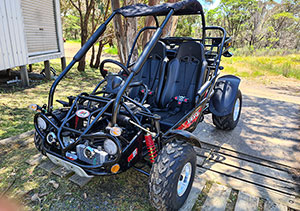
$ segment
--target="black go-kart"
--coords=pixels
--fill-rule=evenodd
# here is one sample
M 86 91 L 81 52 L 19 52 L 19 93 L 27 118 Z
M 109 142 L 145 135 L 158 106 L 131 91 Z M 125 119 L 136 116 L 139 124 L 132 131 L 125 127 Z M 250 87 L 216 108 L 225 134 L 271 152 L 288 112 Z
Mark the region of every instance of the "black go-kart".
M 212 113 L 213 122 L 217 128 L 224 130 L 230 130 L 236 127 L 241 113 L 242 96 L 239 87 L 240 79 L 232 75 L 227 75 L 217 78 L 223 67 L 219 66 L 222 56 L 230 57 L 231 38 L 226 36 L 226 32 L 223 28 L 214 26 L 206 27 L 202 6 L 197 0 L 186 0 L 178 3 L 150 6 L 142 4 L 126 6 L 114 11 L 108 19 L 103 23 L 74 57 L 72 61 L 54 82 L 50 90 L 48 104 L 41 107 L 35 104 L 30 106 L 32 110 L 38 111 L 34 118 L 36 147 L 53 162 L 73 171 L 83 177 L 92 177 L 96 175 L 111 175 L 123 172 L 132 167 L 149 176 L 149 194 L 152 205 L 159 210 L 177 210 L 183 205 L 188 196 L 194 180 L 196 167 L 196 155 L 194 147 L 200 147 L 200 140 L 192 133 L 205 114 Z M 126 66 L 115 60 L 108 59 L 103 60 L 100 66 L 100 71 L 104 79 L 100 82 L 91 93 L 82 93 L 75 97 L 69 96 L 67 101 L 57 100 L 63 107 L 59 109 L 53 110 L 53 100 L 56 87 L 69 71 L 74 64 L 80 60 L 83 56 L 105 31 L 106 27 L 116 14 L 128 17 L 153 16 L 157 26 L 144 27 L 137 34 L 131 52 L 132 53 L 138 38 L 146 30 L 155 30 L 154 34 L 136 61 L 132 63 L 130 53 Z M 161 38 L 162 32 L 168 21 L 172 15 L 195 15 L 200 14 L 202 25 L 202 38 L 178 37 L 169 37 Z M 120 70 L 118 74 L 110 72 L 104 66 L 110 62 L 118 66 Z M 209 31 L 219 32 L 219 36 L 206 36 Z M 164 20 L 159 22 L 158 16 L 165 16 Z M 151 166 L 151 171 L 147 172 L 144 167 Z

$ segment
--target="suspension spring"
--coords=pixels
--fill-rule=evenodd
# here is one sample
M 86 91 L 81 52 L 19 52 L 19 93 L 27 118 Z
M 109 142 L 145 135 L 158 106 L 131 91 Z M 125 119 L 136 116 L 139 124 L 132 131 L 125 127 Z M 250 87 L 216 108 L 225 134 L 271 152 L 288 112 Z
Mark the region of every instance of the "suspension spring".
M 147 148 L 149 153 L 150 161 L 152 163 L 154 163 L 156 156 L 157 158 L 157 153 L 155 145 L 151 135 L 150 134 L 146 134 L 148 135 L 145 135 L 145 140 Z

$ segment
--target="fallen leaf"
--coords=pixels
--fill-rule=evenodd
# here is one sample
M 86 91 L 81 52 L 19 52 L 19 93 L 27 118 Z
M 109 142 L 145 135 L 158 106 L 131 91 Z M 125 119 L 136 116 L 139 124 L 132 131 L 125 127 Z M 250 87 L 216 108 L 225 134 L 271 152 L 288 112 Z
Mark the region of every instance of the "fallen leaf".
M 55 182 L 57 181 L 52 180 L 48 182 L 50 183 L 48 184 L 52 184 L 55 189 L 57 189 L 59 187 L 59 183 Z
M 31 201 L 38 201 L 36 200 L 41 201 L 40 197 L 39 199 L 39 195 L 40 194 L 36 193 L 31 197 Z

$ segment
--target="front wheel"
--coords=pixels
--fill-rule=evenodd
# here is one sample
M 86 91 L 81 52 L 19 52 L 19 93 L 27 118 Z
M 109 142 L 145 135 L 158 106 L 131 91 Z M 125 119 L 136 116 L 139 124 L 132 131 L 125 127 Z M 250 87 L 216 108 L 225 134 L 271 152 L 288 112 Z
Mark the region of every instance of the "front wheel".
M 241 112 L 242 104 L 242 95 L 240 90 L 238 90 L 235 100 L 234 105 L 232 109 L 231 113 L 225 116 L 217 116 L 213 114 L 212 117 L 214 125 L 219 129 L 226 130 L 231 130 L 235 128 L 239 120 Z
M 149 190 L 150 200 L 152 204 L 156 209 L 161 210 L 177 210 L 183 205 L 187 198 L 191 189 L 194 180 L 196 167 L 196 153 L 191 145 L 186 143 L 182 141 L 174 141 L 164 146 L 160 152 L 155 162 L 152 167 L 150 175 Z
M 46 155 L 46 153 L 43 147 L 42 142 L 42 138 L 36 131 L 34 137 L 34 142 L 37 150 L 43 154 L 44 155 Z

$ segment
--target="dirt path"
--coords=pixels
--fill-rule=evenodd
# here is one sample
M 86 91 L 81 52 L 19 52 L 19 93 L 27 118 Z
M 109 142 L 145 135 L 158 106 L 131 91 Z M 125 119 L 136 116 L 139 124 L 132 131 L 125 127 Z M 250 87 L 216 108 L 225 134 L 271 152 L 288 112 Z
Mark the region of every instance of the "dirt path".
M 290 166 L 296 168 L 300 168 L 300 91 L 300 83 L 296 80 L 277 77 L 264 79 L 265 85 L 260 81 L 243 79 L 240 88 L 243 94 L 243 101 L 242 114 L 238 126 L 232 131 L 221 131 L 214 128 L 211 119 L 211 115 L 206 116 L 204 122 L 199 125 L 195 132 L 200 139 L 204 142 L 232 149 L 253 156 Z

